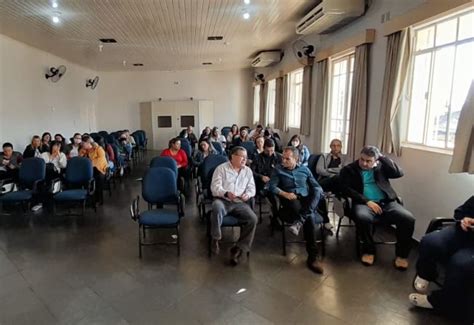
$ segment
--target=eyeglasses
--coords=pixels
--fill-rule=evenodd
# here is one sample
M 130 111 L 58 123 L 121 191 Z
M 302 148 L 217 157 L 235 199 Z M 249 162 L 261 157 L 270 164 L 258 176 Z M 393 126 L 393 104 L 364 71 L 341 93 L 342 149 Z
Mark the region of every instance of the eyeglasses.
M 246 160 L 247 158 L 247 156 L 242 155 L 238 155 L 236 154 L 233 156 L 237 156 L 241 158 L 242 159 Z

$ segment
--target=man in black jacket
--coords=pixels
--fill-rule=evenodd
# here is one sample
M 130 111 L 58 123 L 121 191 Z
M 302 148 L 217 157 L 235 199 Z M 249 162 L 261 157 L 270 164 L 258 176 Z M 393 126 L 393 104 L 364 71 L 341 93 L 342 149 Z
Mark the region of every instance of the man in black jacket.
M 389 180 L 391 178 L 399 178 L 403 176 L 403 172 L 395 162 L 388 158 L 381 155 L 379 149 L 373 146 L 365 146 L 362 150 L 359 159 L 344 167 L 340 173 L 343 193 L 352 199 L 353 205 L 353 214 L 359 234 L 363 242 L 361 262 L 365 265 L 372 265 L 374 261 L 375 246 L 371 231 L 371 227 L 374 222 L 396 225 L 396 238 L 397 236 L 395 267 L 401 270 L 406 270 L 408 266 L 407 258 L 411 248 L 411 242 L 415 220 L 412 214 L 397 202 L 397 195 L 391 186 Z

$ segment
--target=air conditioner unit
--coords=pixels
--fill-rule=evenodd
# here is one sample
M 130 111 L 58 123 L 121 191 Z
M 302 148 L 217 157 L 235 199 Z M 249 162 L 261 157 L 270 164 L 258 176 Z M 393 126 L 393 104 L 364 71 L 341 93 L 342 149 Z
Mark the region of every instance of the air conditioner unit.
M 251 63 L 252 67 L 264 67 L 280 62 L 281 58 L 281 52 L 279 51 L 263 51 L 265 52 L 260 52 L 252 61 Z
M 296 34 L 309 34 L 311 33 L 324 34 L 332 32 L 345 25 L 364 14 L 365 8 L 365 0 L 322 0 L 321 2 L 298 22 L 296 26 Z

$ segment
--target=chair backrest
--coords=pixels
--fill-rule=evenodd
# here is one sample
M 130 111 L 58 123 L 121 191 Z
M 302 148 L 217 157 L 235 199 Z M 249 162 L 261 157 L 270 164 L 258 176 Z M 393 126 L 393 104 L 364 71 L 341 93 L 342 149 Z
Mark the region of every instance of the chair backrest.
M 154 168 L 163 167 L 168 168 L 175 172 L 175 179 L 177 179 L 178 171 L 178 169 L 176 161 L 172 158 L 168 156 L 157 156 L 152 159 L 150 163 L 150 168 Z
M 228 157 L 221 155 L 208 155 L 204 160 L 200 167 L 200 175 L 203 189 L 208 189 L 212 180 L 212 175 L 217 166 L 218 166 L 228 161 Z
M 102 130 L 103 131 L 99 131 L 98 134 L 105 138 L 105 137 L 109 135 L 110 134 L 106 131 Z
M 254 142 L 252 141 L 246 141 L 242 142 L 241 146 L 245 148 L 247 152 L 248 157 L 249 156 L 253 154 L 256 148 L 256 146 Z
M 93 167 L 92 162 L 89 158 L 83 157 L 73 157 L 68 161 L 66 170 L 65 177 L 66 182 L 70 185 L 81 185 L 85 184 L 90 181 L 93 177 Z
M 145 201 L 151 204 L 163 203 L 176 201 L 178 193 L 177 187 L 176 176 L 173 170 L 169 168 L 163 167 L 155 167 L 147 170 L 143 178 L 142 185 L 142 195 Z
M 212 144 L 214 148 L 217 152 L 217 153 L 221 155 L 225 154 L 222 144 L 219 142 L 212 142 Z
M 188 158 L 188 161 L 192 154 L 192 150 L 190 142 L 186 139 L 184 138 L 180 138 L 181 145 L 181 149 L 183 149 L 185 151 Z
M 19 170 L 19 181 L 21 186 L 27 188 L 31 189 L 33 185 L 36 181 L 40 181 L 45 179 L 46 173 L 46 165 L 45 161 L 41 158 L 28 158 L 23 160 Z
M 320 177 L 319 176 L 316 171 L 316 166 L 318 161 L 322 155 L 323 154 L 311 154 L 308 160 L 308 165 L 307 167 L 309 168 L 313 175 L 316 180 Z

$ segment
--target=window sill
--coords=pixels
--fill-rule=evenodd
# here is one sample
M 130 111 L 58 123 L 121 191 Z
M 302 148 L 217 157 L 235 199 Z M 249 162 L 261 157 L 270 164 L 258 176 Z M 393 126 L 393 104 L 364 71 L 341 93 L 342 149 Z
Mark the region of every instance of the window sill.
M 424 151 L 432 152 L 442 154 L 449 156 L 452 156 L 453 152 L 453 150 L 449 149 L 445 149 L 433 147 L 422 145 L 410 143 L 402 143 L 402 147 Z

